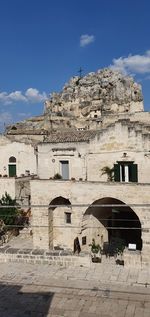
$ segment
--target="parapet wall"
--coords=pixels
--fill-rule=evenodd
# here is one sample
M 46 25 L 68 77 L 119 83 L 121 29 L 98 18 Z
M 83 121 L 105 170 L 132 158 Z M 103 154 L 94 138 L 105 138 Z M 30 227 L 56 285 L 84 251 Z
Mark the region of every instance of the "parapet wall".
M 80 267 L 78 266 L 90 267 L 91 262 L 91 258 L 89 255 L 83 256 L 76 256 L 71 253 L 64 251 L 51 251 L 47 252 L 43 250 L 21 249 L 12 248 L 8 246 L 1 248 L 0 249 L 0 262 L 18 262 L 35 264 L 39 264 L 58 265 L 63 266 Z

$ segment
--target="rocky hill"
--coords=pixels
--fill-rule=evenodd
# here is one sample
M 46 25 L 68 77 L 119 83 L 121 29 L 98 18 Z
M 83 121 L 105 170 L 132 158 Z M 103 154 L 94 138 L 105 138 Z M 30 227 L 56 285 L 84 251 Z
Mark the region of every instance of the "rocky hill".
M 52 93 L 49 99 L 45 102 L 43 115 L 26 120 L 13 125 L 7 128 L 6 133 L 8 135 L 41 135 L 63 129 L 82 129 L 86 130 L 91 129 L 100 129 L 103 118 L 107 117 L 111 115 L 114 119 L 110 120 L 117 120 L 121 114 L 131 115 L 132 114 L 143 111 L 143 98 L 141 88 L 141 86 L 137 83 L 131 77 L 125 76 L 114 70 L 107 68 L 108 69 L 99 70 L 94 73 L 90 73 L 83 77 L 73 77 L 64 87 L 60 93 Z
M 116 71 L 109 69 L 104 69 L 94 73 L 90 73 L 83 77 L 74 77 L 70 79 L 69 83 L 66 84 L 63 89 L 60 93 L 52 93 L 50 100 L 45 101 L 45 113 L 54 114 L 60 116 L 69 116 L 84 117 L 86 118 L 92 116 L 92 112 L 97 110 L 100 115 L 111 113 L 131 112 L 142 111 L 143 109 L 143 98 L 140 85 L 134 82 L 133 78 L 125 76 Z

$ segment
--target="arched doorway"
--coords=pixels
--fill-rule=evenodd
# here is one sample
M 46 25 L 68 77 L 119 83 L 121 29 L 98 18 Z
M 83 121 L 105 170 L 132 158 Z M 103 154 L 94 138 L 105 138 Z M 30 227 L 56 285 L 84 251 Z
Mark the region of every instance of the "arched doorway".
M 71 224 L 71 204 L 69 200 L 61 196 L 59 196 L 52 200 L 50 204 L 49 205 L 49 243 L 50 249 L 62 248 L 66 241 L 66 237 L 65 236 L 67 231 L 65 230 L 66 224 Z
M 13 156 L 12 155 L 9 159 L 8 169 L 8 173 L 9 177 L 15 177 L 16 175 L 16 158 Z
M 102 247 L 107 243 L 110 245 L 112 242 L 119 243 L 121 240 L 125 247 L 131 244 L 135 244 L 137 250 L 142 250 L 141 228 L 141 224 L 139 219 L 136 213 L 129 207 L 125 205 L 125 203 L 117 199 L 109 197 L 107 197 L 100 199 L 96 200 L 86 211 L 83 218 L 83 223 L 85 219 L 89 219 L 88 223 L 90 227 L 90 231 L 87 226 L 88 240 L 92 241 L 93 237 Z M 114 206 L 107 206 L 109 205 L 116 205 Z

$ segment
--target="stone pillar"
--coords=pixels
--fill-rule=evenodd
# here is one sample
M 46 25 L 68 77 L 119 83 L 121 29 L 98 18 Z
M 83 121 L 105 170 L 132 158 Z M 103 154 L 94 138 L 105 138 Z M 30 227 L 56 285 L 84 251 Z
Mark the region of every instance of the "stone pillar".
M 80 243 L 81 249 L 82 251 L 82 228 L 83 230 L 82 225 L 83 215 L 85 211 L 85 207 L 79 206 L 80 207 L 76 206 L 77 207 L 72 207 L 72 226 L 73 224 L 72 233 L 72 243 L 77 236 L 78 238 Z M 72 245 L 73 247 L 73 242 Z
M 32 210 L 32 219 L 33 237 L 33 247 L 35 248 L 49 250 L 49 227 L 48 212 L 48 208 L 46 207 L 41 207 L 43 208 L 38 207 L 34 207 Z
M 142 234 L 142 240 L 143 244 L 142 251 L 142 260 L 143 266 L 144 264 L 149 265 L 150 261 L 150 208 L 148 207 L 146 208 L 142 208 L 141 216 Z

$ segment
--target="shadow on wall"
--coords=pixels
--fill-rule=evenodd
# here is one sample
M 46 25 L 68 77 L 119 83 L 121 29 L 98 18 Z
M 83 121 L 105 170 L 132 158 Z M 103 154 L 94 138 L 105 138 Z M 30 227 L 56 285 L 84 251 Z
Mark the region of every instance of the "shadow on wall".
M 1 303 L 0 308 L 0 316 L 7 317 L 15 316 L 16 317 L 31 317 L 35 316 L 38 317 L 47 317 L 48 313 L 50 309 L 51 303 L 54 293 L 50 292 L 46 292 L 40 291 L 41 286 L 35 286 L 35 291 L 34 293 L 33 286 L 34 285 L 26 285 L 22 287 L 23 286 L 17 285 L 13 285 L 0 283 L 0 292 L 1 296 L 0 303 Z M 31 288 L 31 293 L 30 291 Z

